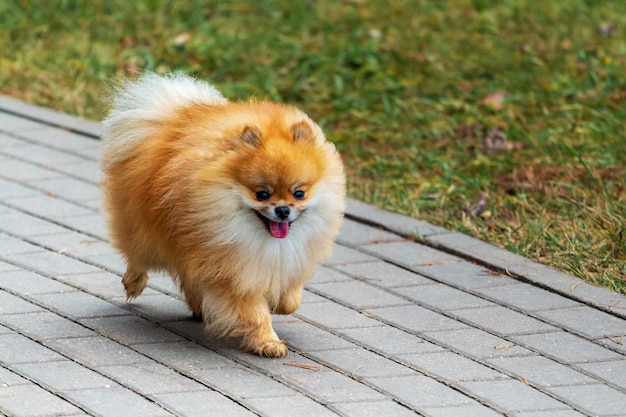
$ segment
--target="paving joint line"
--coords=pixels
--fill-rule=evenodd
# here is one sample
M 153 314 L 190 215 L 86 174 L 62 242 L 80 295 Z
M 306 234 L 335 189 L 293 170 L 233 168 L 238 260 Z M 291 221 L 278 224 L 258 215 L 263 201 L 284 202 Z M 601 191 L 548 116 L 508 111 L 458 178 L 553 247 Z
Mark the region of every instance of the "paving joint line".
M 84 136 L 92 140 L 99 140 L 100 136 L 86 130 L 74 127 L 69 126 L 64 123 L 58 123 L 52 122 L 44 118 L 32 116 L 23 112 L 11 110 L 4 107 L 0 107 L 0 113 L 4 113 L 13 116 L 25 119 L 51 127 L 60 129 Z M 75 115 L 70 117 L 76 117 Z
M 65 396 L 63 393 L 57 390 L 51 390 L 47 389 L 45 385 L 32 378 L 19 370 L 15 369 L 11 366 L 7 366 L 0 363 L 0 368 L 4 369 L 21 377 L 28 381 L 32 384 L 36 386 L 58 398 L 71 404 L 76 407 L 80 410 L 89 415 L 89 410 L 85 406 L 81 405 L 70 398 Z M 32 339 L 25 335 L 19 334 L 25 337 L 34 342 L 38 343 L 37 341 Z M 73 362 L 79 363 L 70 358 L 66 358 Z M 42 347 L 48 348 L 47 346 L 40 344 Z M 48 361 L 51 362 L 61 362 L 59 361 Z M 55 352 L 63 356 L 65 356 L 57 352 Z M 68 416 L 71 417 L 71 414 Z
M 55 146 L 54 147 L 54 142 L 47 143 L 43 143 L 27 137 L 21 136 L 19 132 L 14 132 L 0 131 L 5 135 L 12 138 L 17 139 L 26 143 L 27 144 L 39 146 L 52 150 L 70 155 L 82 159 L 84 159 L 89 162 L 99 162 L 99 159 L 91 157 L 79 152 L 77 152 L 71 149 Z M 63 128 L 62 131 L 68 131 L 67 129 Z M 98 138 L 97 140 L 99 143 L 100 141 Z M 84 136 L 82 133 L 80 136 Z M 17 146 L 23 146 L 22 144 Z

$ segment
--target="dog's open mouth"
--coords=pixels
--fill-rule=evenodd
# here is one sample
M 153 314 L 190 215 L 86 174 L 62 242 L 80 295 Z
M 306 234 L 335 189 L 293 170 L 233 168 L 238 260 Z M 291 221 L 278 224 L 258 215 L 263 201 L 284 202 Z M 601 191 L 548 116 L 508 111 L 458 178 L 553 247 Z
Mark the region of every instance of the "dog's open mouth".
M 256 210 L 253 210 L 257 216 L 264 224 L 271 235 L 275 238 L 281 239 L 288 237 L 289 230 L 291 223 L 287 222 L 279 222 L 273 221 L 267 218 Z

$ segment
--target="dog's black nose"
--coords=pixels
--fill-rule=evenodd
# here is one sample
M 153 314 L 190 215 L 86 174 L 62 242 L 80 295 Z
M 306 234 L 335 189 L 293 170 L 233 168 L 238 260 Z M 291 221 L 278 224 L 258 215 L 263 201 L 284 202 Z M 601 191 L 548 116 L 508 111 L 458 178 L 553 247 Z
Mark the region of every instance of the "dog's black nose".
M 290 211 L 289 207 L 285 206 L 279 206 L 275 208 L 275 213 L 278 218 L 282 220 L 283 220 L 289 217 Z

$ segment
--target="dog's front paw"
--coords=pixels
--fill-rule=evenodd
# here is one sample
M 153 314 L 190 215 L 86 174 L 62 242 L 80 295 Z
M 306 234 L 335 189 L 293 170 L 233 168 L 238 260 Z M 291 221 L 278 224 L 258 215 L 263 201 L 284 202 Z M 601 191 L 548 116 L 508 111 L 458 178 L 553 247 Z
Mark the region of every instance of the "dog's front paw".
M 288 354 L 288 349 L 282 340 L 277 339 L 251 340 L 244 337 L 242 344 L 242 348 L 263 357 L 274 358 L 283 358 Z

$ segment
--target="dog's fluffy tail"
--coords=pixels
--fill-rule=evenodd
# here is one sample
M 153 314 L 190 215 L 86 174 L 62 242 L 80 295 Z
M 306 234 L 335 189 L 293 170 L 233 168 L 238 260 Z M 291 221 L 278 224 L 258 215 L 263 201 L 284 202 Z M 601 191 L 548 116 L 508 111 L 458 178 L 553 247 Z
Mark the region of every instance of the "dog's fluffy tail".
M 109 165 L 124 159 L 139 141 L 149 137 L 152 130 L 158 127 L 158 122 L 172 112 L 174 108 L 198 104 L 220 105 L 228 102 L 216 88 L 209 84 L 178 73 L 162 76 L 152 73 L 145 73 L 136 81 L 128 81 L 123 83 L 112 98 L 112 108 L 107 118 L 103 121 L 102 144 L 102 159 L 104 166 Z

